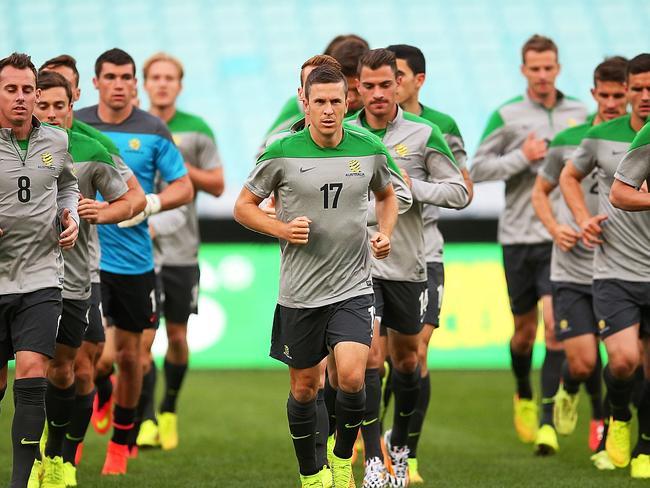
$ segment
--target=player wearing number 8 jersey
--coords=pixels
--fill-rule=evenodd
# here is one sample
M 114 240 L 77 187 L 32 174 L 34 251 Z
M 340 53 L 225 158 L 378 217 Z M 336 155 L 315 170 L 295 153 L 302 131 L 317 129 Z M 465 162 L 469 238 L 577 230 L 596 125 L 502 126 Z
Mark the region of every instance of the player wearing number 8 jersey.
M 280 238 L 282 250 L 280 292 L 274 320 L 271 356 L 290 365 L 291 391 L 287 405 L 290 430 L 299 464 L 303 487 L 323 487 L 316 456 L 316 399 L 320 377 L 319 362 L 332 350 L 334 369 L 329 371 L 339 385 L 336 400 L 337 433 L 331 466 L 335 486 L 355 486 L 351 469 L 352 447 L 363 418 L 365 400 L 364 373 L 372 332 L 372 288 L 370 247 L 377 258 L 385 258 L 390 250 L 390 235 L 397 217 L 397 205 L 387 165 L 390 156 L 375 138 L 343 127 L 347 90 L 346 81 L 340 71 L 329 66 L 319 66 L 310 73 L 305 84 L 305 110 L 312 122 L 306 129 L 272 143 L 260 157 L 236 203 L 235 218 L 248 228 Z M 375 194 L 378 231 L 371 237 L 369 246 L 366 231 L 369 190 Z M 275 194 L 277 219 L 270 217 L 257 206 L 271 194 Z
M 0 181 L 0 367 L 1 373 L 0 400 L 6 391 L 6 368 L 8 361 L 15 357 L 14 405 L 15 411 L 12 428 L 13 459 L 12 488 L 25 487 L 36 455 L 45 419 L 46 370 L 48 361 L 54 354 L 58 323 L 61 312 L 61 291 L 63 283 L 63 258 L 59 247 L 73 247 L 77 234 L 77 181 L 73 174 L 72 159 L 68 152 L 69 142 L 66 132 L 40 123 L 33 113 L 38 94 L 35 68 L 28 55 L 15 53 L 0 61 L 0 158 L 2 162 L 2 177 Z

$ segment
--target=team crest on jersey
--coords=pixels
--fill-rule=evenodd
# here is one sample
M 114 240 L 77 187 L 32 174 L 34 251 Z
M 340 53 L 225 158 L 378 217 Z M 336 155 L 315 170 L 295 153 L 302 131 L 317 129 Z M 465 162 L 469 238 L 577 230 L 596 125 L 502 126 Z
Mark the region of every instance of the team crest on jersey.
M 135 151 L 137 151 L 139 150 L 141 146 L 141 142 L 139 139 L 135 138 L 131 139 L 130 139 L 128 143 L 130 148 Z
M 182 138 L 181 136 L 174 134 L 172 136 L 173 141 L 177 146 L 180 145 Z
M 577 124 L 577 120 L 573 118 L 569 118 L 567 121 L 568 128 L 569 127 L 575 127 Z
M 397 155 L 403 158 L 407 156 L 409 152 L 408 151 L 408 147 L 404 144 L 401 143 L 394 146 L 394 149 Z
M 51 169 L 55 168 L 54 167 L 54 159 L 51 153 L 47 152 L 43 152 L 45 153 L 41 153 L 41 162 L 38 166 L 38 168 Z
M 348 167 L 350 171 L 349 173 L 346 173 L 346 176 L 364 176 L 364 173 L 362 171 L 361 163 L 359 160 L 353 159 L 355 160 L 350 160 L 348 163 Z

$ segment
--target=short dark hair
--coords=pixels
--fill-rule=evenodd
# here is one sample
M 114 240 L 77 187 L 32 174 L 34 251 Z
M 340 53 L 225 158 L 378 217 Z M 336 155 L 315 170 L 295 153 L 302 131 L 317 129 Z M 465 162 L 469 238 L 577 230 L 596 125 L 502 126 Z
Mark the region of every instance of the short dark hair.
M 15 52 L 11 54 L 11 55 L 0 60 L 0 73 L 5 67 L 10 66 L 20 70 L 25 69 L 31 70 L 34 75 L 35 80 L 35 84 L 38 78 L 36 69 L 34 65 L 31 60 L 30 56 L 24 53 L 19 53 Z
M 650 53 L 642 53 L 629 60 L 627 67 L 626 79 L 629 79 L 629 76 L 642 73 L 650 72 Z
M 333 49 L 331 54 L 341 65 L 341 70 L 346 77 L 356 77 L 358 64 L 360 58 L 369 51 L 368 43 L 352 37 L 341 42 Z
M 347 98 L 348 85 L 345 77 L 340 70 L 328 65 L 321 65 L 323 66 L 316 67 L 308 76 L 304 87 L 305 97 L 308 101 L 312 85 L 317 84 L 326 84 L 343 83 L 345 96 Z
M 557 58 L 559 59 L 558 48 L 554 41 L 548 37 L 537 34 L 535 34 L 526 41 L 522 47 L 521 53 L 522 57 L 522 63 L 526 64 L 525 63 L 525 56 L 528 51 L 543 52 L 547 51 L 551 51 L 555 53 Z
M 300 84 L 302 87 L 303 81 L 302 77 L 304 69 L 308 67 L 317 67 L 327 65 L 337 69 L 341 70 L 341 66 L 338 61 L 331 56 L 322 54 L 313 56 L 304 62 L 301 67 L 300 74 Z
M 43 90 L 60 87 L 64 88 L 69 102 L 72 102 L 72 89 L 70 84 L 66 78 L 57 72 L 47 70 L 40 73 L 38 79 L 37 88 Z
M 365 45 L 366 49 L 369 49 L 369 45 L 367 41 L 363 38 L 355 34 L 347 34 L 343 35 L 339 35 L 332 39 L 325 49 L 323 54 L 332 55 L 332 52 L 342 43 L 346 41 L 353 40 L 357 41 Z
M 609 82 L 626 83 L 626 74 L 628 62 L 627 58 L 620 56 L 613 56 L 607 58 L 596 67 L 593 77 L 594 81 L 594 88 L 598 81 L 605 82 Z
M 357 70 L 357 75 L 360 75 L 363 67 L 367 67 L 372 70 L 376 70 L 383 66 L 389 66 L 395 75 L 397 72 L 396 58 L 394 53 L 384 48 L 380 48 L 378 49 L 370 50 L 359 59 Z
M 76 59 L 68 54 L 62 54 L 44 62 L 39 69 L 39 73 L 55 68 L 60 67 L 67 67 L 71 69 L 74 75 L 77 86 L 79 85 L 80 77 L 79 72 L 76 65 Z
M 126 52 L 118 48 L 113 48 L 102 53 L 97 59 L 95 65 L 95 75 L 99 78 L 103 63 L 107 62 L 115 65 L 122 66 L 129 64 L 133 65 L 133 75 L 135 78 L 136 72 L 135 60 Z
M 394 53 L 397 59 L 403 59 L 414 74 L 426 73 L 426 63 L 424 55 L 420 49 L 414 46 L 403 44 L 389 45 L 386 49 Z

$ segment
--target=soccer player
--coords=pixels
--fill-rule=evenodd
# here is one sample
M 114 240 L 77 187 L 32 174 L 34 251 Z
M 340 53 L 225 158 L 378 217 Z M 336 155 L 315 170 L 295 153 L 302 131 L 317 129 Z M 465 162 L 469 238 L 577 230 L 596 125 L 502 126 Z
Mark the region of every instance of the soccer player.
M 428 305 L 424 318 L 424 325 L 420 334 L 420 343 L 418 349 L 418 356 L 421 376 L 420 383 L 421 390 L 416 408 L 409 425 L 409 476 L 411 484 L 423 482 L 418 470 L 417 448 L 430 398 L 430 382 L 427 361 L 430 340 L 434 329 L 439 327 L 440 311 L 443 298 L 444 282 L 443 251 L 443 237 L 438 228 L 439 208 L 434 205 L 424 205 L 422 213 L 424 224 L 427 271 Z M 455 120 L 450 116 L 426 106 L 420 102 L 419 93 L 426 79 L 426 60 L 421 50 L 413 46 L 401 44 L 388 46 L 387 49 L 395 53 L 400 82 L 397 91 L 397 101 L 404 111 L 420 116 L 439 127 L 448 145 L 461 172 L 471 200 L 473 193 L 472 183 L 466 165 L 467 158 L 463 140 Z
M 615 179 L 625 184 L 641 187 L 643 182 L 639 178 L 646 163 L 642 158 L 644 154 L 643 135 L 630 147 L 650 115 L 650 53 L 637 56 L 629 61 L 627 69 L 627 97 L 631 107 L 631 114 L 598 125 L 588 131 L 571 161 L 567 163 L 560 177 L 562 193 L 581 231 L 583 243 L 588 247 L 595 247 L 593 292 L 594 310 L 598 324 L 608 355 L 608 364 L 604 371 L 611 412 L 606 444 L 607 453 L 615 467 L 626 467 L 631 462 L 631 477 L 636 478 L 650 478 L 650 440 L 650 385 L 647 372 L 645 386 L 638 410 L 639 435 L 637 445 L 631 455 L 630 447 L 631 412 L 629 407 L 634 383 L 634 373 L 639 364 L 648 364 L 650 324 L 648 314 L 650 303 L 649 265 L 650 213 L 646 211 L 631 212 L 615 208 L 609 200 L 610 190 Z M 595 216 L 586 205 L 581 182 L 597 167 L 598 201 L 598 212 Z M 643 347 L 642 355 L 639 346 L 639 337 Z M 612 199 L 618 204 L 616 191 Z M 621 161 L 628 148 L 630 153 Z
M 0 156 L 3 176 L 0 180 L 0 364 L 3 382 L 0 386 L 0 399 L 6 390 L 6 364 L 15 357 L 15 379 L 13 384 L 15 408 L 11 434 L 13 451 L 12 488 L 25 488 L 36 456 L 45 420 L 46 372 L 49 360 L 54 356 L 58 324 L 61 313 L 61 292 L 63 281 L 63 257 L 60 249 L 72 249 L 79 233 L 77 211 L 78 189 L 68 148 L 68 136 L 64 131 L 42 124 L 32 114 L 39 95 L 36 70 L 28 55 L 14 53 L 0 61 Z
M 561 171 L 591 127 L 626 114 L 627 102 L 625 85 L 627 60 L 619 56 L 606 60 L 598 65 L 594 72 L 594 88 L 590 91 L 598 106 L 597 113 L 583 124 L 565 130 L 556 135 L 549 147 L 544 164 L 538 173 L 532 193 L 532 203 L 538 217 L 553 238 L 554 242 L 551 261 L 551 274 L 555 331 L 557 339 L 563 343 L 566 355 L 562 373 L 563 382 L 556 396 L 554 423 L 558 433 L 566 435 L 572 433 L 576 426 L 579 383 L 584 382 L 591 399 L 592 419 L 590 426 L 589 446 L 593 451 L 597 450 L 603 431 L 602 383 L 602 366 L 600 360 L 597 321 L 593 313 L 592 284 L 593 278 L 593 251 L 580 243 L 580 231 L 575 223 L 565 202 L 560 198 L 555 214 L 550 195 L 558 185 Z M 595 168 L 588 177 L 582 180 L 582 188 L 587 207 L 592 214 L 597 213 L 598 204 L 597 187 L 597 172 Z M 557 438 L 552 436 L 548 440 L 547 450 L 554 451 L 558 449 Z M 597 466 L 608 461 L 604 452 L 594 456 Z
M 560 131 L 584 121 L 588 112 L 581 102 L 566 96 L 555 87 L 555 81 L 560 71 L 557 45 L 547 37 L 534 35 L 523 45 L 521 71 L 527 81 L 526 95 L 513 98 L 497 109 L 490 117 L 469 173 L 475 182 L 505 180 L 505 208 L 499 220 L 498 237 L 503 249 L 503 258 L 510 305 L 514 320 L 514 333 L 510 343 L 511 363 L 517 386 L 514 402 L 514 424 L 521 442 L 535 443 L 537 452 L 543 454 L 549 438 L 556 434 L 552 427 L 553 415 L 553 398 L 558 388 L 564 356 L 561 344 L 555 338 L 552 311 L 550 269 L 552 238 L 535 214 L 530 200 L 537 170 L 546 155 L 548 142 Z M 538 302 L 542 299 L 546 346 L 546 353 L 541 373 L 543 414 L 541 421 L 543 427 L 538 429 L 538 407 L 534 400 L 530 377 L 533 347 L 538 323 Z
M 388 330 L 388 348 L 393 365 L 392 382 L 395 399 L 393 428 L 386 441 L 394 471 L 390 476 L 391 486 L 403 487 L 408 483 L 409 423 L 417 405 L 421 381 L 418 353 L 423 318 L 427 304 L 427 274 L 425 258 L 422 204 L 426 203 L 452 208 L 462 208 L 469 203 L 469 195 L 453 157 L 438 127 L 424 119 L 403 111 L 397 103 L 397 91 L 399 83 L 395 54 L 387 49 L 376 49 L 368 52 L 358 61 L 359 91 L 365 106 L 350 123 L 365 128 L 380 138 L 393 157 L 405 171 L 405 178 L 410 185 L 414 202 L 410 209 L 399 217 L 393 236 L 393 251 L 387 260 L 373 262 L 373 273 L 376 315 Z M 380 441 L 379 411 L 381 396 L 379 369 L 384 361 L 378 338 L 379 321 L 377 321 L 366 372 L 367 403 L 364 424 L 362 428 L 366 461 L 364 486 L 374 486 L 385 477 Z
M 357 81 L 358 77 L 357 69 L 359 60 L 365 53 L 369 51 L 369 46 L 365 41 L 361 40 L 354 35 L 335 45 L 330 55 L 339 62 L 341 66 L 341 70 L 346 78 L 348 85 L 348 111 L 346 116 L 352 115 L 359 111 L 363 106 L 363 102 L 359 94 Z
M 347 110 L 353 112 L 361 108 L 356 93 L 356 83 L 350 85 L 350 78 L 356 76 L 355 70 L 358 59 L 361 55 L 369 49 L 368 43 L 362 38 L 354 34 L 336 36 L 328 45 L 325 50 L 324 55 L 328 55 L 333 57 L 343 65 L 343 71 L 348 80 L 348 88 L 352 103 Z M 303 104 L 298 96 L 292 96 L 282 107 L 280 113 L 267 131 L 266 136 L 268 136 L 289 128 L 296 122 L 304 116 Z
M 165 235 L 157 225 L 156 216 L 149 221 L 156 236 L 156 249 L 159 253 L 162 266 L 162 293 L 168 343 L 164 366 L 165 384 L 165 393 L 159 408 L 158 427 L 150 411 L 142 425 L 138 445 L 155 445 L 158 437 L 163 449 L 174 449 L 178 443 L 176 403 L 188 365 L 189 353 L 187 341 L 187 323 L 190 313 L 197 313 L 199 281 L 198 251 L 200 240 L 196 207 L 193 201 L 184 207 L 184 223 L 172 233 Z M 150 99 L 150 113 L 160 118 L 167 124 L 175 142 L 182 154 L 191 180 L 196 192 L 205 191 L 217 197 L 224 191 L 224 176 L 220 158 L 212 131 L 200 117 L 178 110 L 176 103 L 182 89 L 183 66 L 179 60 L 165 53 L 157 53 L 143 63 L 144 87 Z M 153 402 L 155 376 L 148 382 L 149 394 Z M 155 374 L 155 366 L 152 362 L 150 374 Z
M 76 132 L 69 131 L 69 150 L 72 157 L 80 194 L 93 202 L 98 191 L 109 204 L 100 207 L 87 200 L 80 203 L 78 212 L 81 219 L 76 246 L 65 255 L 62 314 L 59 324 L 54 358 L 50 361 L 47 373 L 46 409 L 48 425 L 48 436 L 43 459 L 43 484 L 55 486 L 60 480 L 65 479 L 64 468 L 69 480 L 76 479 L 74 465 L 69 460 L 65 465 L 62 456 L 64 438 L 69 426 L 75 419 L 76 392 L 74 370 L 75 358 L 88 326 L 89 304 L 91 285 L 88 242 L 90 235 L 90 224 L 101 224 L 116 223 L 132 217 L 132 206 L 127 196 L 128 188 L 106 149 L 93 139 Z M 41 120 L 55 126 L 67 128 L 73 105 L 72 90 L 67 80 L 60 74 L 46 71 L 39 74 L 37 84 L 40 94 L 34 113 Z M 87 398 L 85 404 L 90 405 L 91 398 Z
M 147 194 L 145 210 L 129 220 L 116 225 L 100 226 L 102 303 L 105 314 L 114 322 L 116 357 L 120 373 L 117 380 L 113 422 L 113 432 L 102 473 L 109 475 L 126 473 L 129 435 L 134 426 L 135 410 L 140 396 L 143 372 L 141 361 L 142 335 L 144 329 L 155 327 L 157 323 L 155 304 L 155 282 L 152 245 L 146 218 L 160 211 L 178 207 L 190 202 L 193 196 L 193 189 L 181 155 L 175 146 L 166 125 L 159 119 L 133 106 L 131 102 L 136 84 L 135 63 L 129 54 L 120 49 L 114 48 L 101 54 L 96 61 L 94 84 L 99 92 L 99 104 L 77 111 L 75 116 L 110 136 Z M 169 185 L 158 194 L 153 193 L 156 171 Z
M 320 380 L 320 361 L 332 351 L 330 378 L 335 377 L 338 388 L 336 403 L 337 434 L 331 464 L 334 486 L 343 487 L 354 486 L 351 462 L 352 451 L 359 427 L 363 421 L 365 400 L 364 371 L 372 334 L 372 288 L 370 247 L 376 258 L 385 258 L 390 251 L 390 236 L 397 217 L 397 205 L 386 164 L 390 157 L 384 148 L 375 138 L 343 127 L 347 90 L 345 78 L 340 71 L 329 66 L 319 66 L 311 72 L 305 83 L 305 113 L 311 117 L 309 127 L 270 145 L 258 161 L 235 204 L 235 218 L 245 227 L 280 238 L 282 253 L 280 294 L 274 320 L 271 356 L 290 366 L 291 391 L 287 405 L 289 425 L 299 465 L 303 487 L 323 487 L 322 480 L 316 460 L 315 439 L 317 429 L 316 398 Z M 374 193 L 379 230 L 367 241 L 368 190 Z M 277 218 L 271 218 L 257 206 L 273 192 L 276 198 Z
M 90 417 L 95 420 L 94 426 L 99 433 L 106 433 L 110 428 L 111 400 L 113 387 L 110 377 L 112 373 L 115 356 L 112 329 L 104 330 L 100 308 L 101 299 L 99 242 L 96 227 L 92 225 L 88 242 L 91 271 L 91 288 L 90 309 L 88 315 L 88 326 L 84 334 L 83 342 L 76 355 L 74 371 L 76 390 L 76 398 L 71 422 L 66 431 L 63 452 L 64 467 L 69 478 L 74 471 L 69 467 L 74 467 L 81 454 L 82 444 Z M 125 164 L 117 147 L 108 136 L 78 119 L 71 113 L 67 120 L 67 127 L 74 132 L 90 137 L 100 143 L 109 153 L 114 164 L 126 180 L 129 191 L 124 197 L 130 199 L 134 214 L 141 212 L 146 204 L 143 191 L 132 171 Z M 69 83 L 72 89 L 73 102 L 77 102 L 80 96 L 79 77 L 75 59 L 71 55 L 63 54 L 46 61 L 41 67 L 39 73 L 51 71 L 61 74 Z M 105 204 L 85 197 L 79 204 L 93 206 Z M 93 415 L 93 403 L 98 407 Z M 95 383 L 97 387 L 95 396 Z

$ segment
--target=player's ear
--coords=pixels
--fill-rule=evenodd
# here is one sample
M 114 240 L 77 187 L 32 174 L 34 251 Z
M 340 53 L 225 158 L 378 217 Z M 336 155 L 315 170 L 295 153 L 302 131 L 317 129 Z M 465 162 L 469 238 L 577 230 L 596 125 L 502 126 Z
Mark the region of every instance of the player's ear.
M 99 89 L 99 81 L 97 77 L 93 77 L 92 81 L 95 88 L 95 89 Z
M 421 88 L 423 85 L 425 81 L 426 76 L 425 73 L 420 73 L 416 75 L 415 76 L 416 86 L 417 88 Z
M 306 115 L 309 115 L 310 113 L 308 101 L 303 95 L 300 99 L 303 105 L 304 111 Z
M 591 88 L 590 91 L 591 94 L 594 100 L 597 101 L 596 90 L 595 88 Z
M 37 88 L 35 91 L 36 101 L 37 104 L 40 99 L 41 95 L 42 92 L 41 89 Z

